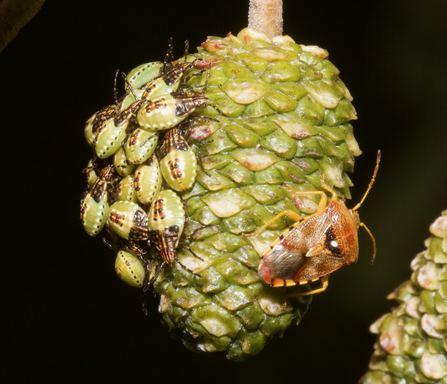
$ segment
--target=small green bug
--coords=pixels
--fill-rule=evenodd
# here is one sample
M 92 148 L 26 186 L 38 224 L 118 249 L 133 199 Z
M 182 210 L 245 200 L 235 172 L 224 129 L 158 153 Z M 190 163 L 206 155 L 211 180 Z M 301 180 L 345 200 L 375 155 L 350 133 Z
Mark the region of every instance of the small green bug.
M 87 166 L 83 171 L 83 173 L 85 173 L 87 181 L 87 184 L 91 186 L 92 185 L 94 184 L 98 177 L 96 172 L 93 166 L 93 160 L 90 160 Z
M 131 174 L 135 166 L 133 164 L 129 164 L 124 150 L 122 147 L 114 154 L 113 163 L 115 166 L 116 171 L 121 177 L 125 177 Z
M 131 70 L 127 76 L 128 83 L 136 90 L 142 88 L 140 93 L 142 93 L 148 82 L 152 81 L 155 78 L 159 76 L 163 66 L 162 62 L 152 62 L 150 63 L 143 64 Z
M 115 262 L 115 269 L 116 273 L 121 280 L 125 283 L 132 286 L 142 288 L 146 273 L 146 269 L 142 262 L 139 259 L 139 258 L 128 252 L 122 250 L 118 252 Z
M 149 211 L 148 219 L 148 223 L 150 238 L 159 252 L 165 263 L 171 264 L 174 260 L 176 256 L 176 249 L 178 246 L 181 234 L 182 234 L 186 217 L 182 202 L 175 192 L 168 190 L 163 190 L 156 196 L 152 205 Z
M 192 187 L 196 178 L 198 165 L 195 153 L 192 150 L 182 136 L 178 128 L 173 128 L 165 134 L 165 140 L 159 151 L 159 156 L 161 157 L 160 164 L 161 170 L 163 177 L 170 187 L 176 191 L 183 191 Z
M 136 194 L 134 183 L 134 178 L 131 174 L 122 179 L 119 183 L 117 189 L 117 196 L 119 200 L 124 201 L 131 201 L 135 203 L 138 203 L 138 198 Z
M 110 165 L 103 170 L 85 197 L 81 200 L 81 209 L 80 216 L 81 222 L 86 232 L 91 236 L 96 236 L 102 229 L 106 221 L 109 208 L 108 199 L 108 189 L 110 185 L 114 167 Z
M 112 231 L 113 231 L 121 237 L 127 240 L 133 240 L 137 241 L 144 240 L 148 240 L 148 215 L 142 210 L 138 204 L 128 201 L 118 201 L 110 207 L 108 218 L 108 225 Z
M 153 100 L 148 100 L 144 101 L 139 110 L 137 116 L 138 122 L 141 127 L 152 130 L 166 130 L 171 128 L 178 124 L 187 118 L 196 108 L 201 107 L 211 102 L 203 95 L 199 94 L 189 95 L 182 93 L 173 93 L 164 95 Z
M 130 135 L 124 147 L 127 159 L 130 163 L 135 164 L 141 164 L 145 162 L 152 155 L 156 148 L 158 142 L 158 138 L 159 134 L 155 132 L 148 131 L 140 128 L 136 128 Z
M 136 193 L 139 200 L 142 204 L 150 204 L 161 189 L 162 183 L 162 178 L 158 161 L 156 156 L 154 154 L 146 163 L 139 166 L 136 170 L 134 176 L 134 184 Z
M 122 142 L 127 137 L 127 129 L 131 119 L 140 108 L 142 101 L 138 100 L 134 102 L 126 109 L 113 118 L 108 120 L 105 124 L 98 129 L 95 139 L 95 147 L 96 153 L 99 158 L 106 158 L 112 155 L 119 149 Z
M 150 82 L 146 87 L 143 92 L 141 98 L 151 100 L 155 98 L 163 95 L 172 93 L 177 91 L 178 88 L 185 73 L 194 66 L 194 62 L 183 62 L 183 63 L 176 65 L 173 69 L 159 77 Z
M 93 147 L 95 144 L 95 139 L 96 133 L 100 127 L 117 114 L 119 110 L 116 104 L 112 104 L 103 108 L 97 112 L 86 122 L 84 132 L 85 137 L 88 144 Z

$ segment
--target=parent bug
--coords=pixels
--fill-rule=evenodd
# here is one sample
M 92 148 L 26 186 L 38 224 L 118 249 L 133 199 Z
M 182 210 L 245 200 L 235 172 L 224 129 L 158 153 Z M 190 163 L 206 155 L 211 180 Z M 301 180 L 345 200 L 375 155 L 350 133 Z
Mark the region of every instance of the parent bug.
M 360 202 L 353 209 L 348 209 L 343 202 L 337 200 L 336 192 L 326 185 L 323 177 L 322 186 L 333 195 L 327 206 L 327 194 L 322 191 L 309 191 L 295 192 L 285 183 L 285 187 L 289 189 L 294 196 L 301 196 L 313 194 L 321 196 L 317 212 L 305 218 L 290 210 L 286 210 L 280 213 L 254 233 L 242 235 L 246 237 L 257 236 L 276 220 L 285 214 L 296 221 L 271 244 L 266 252 L 262 255 L 258 270 L 259 277 L 272 287 L 288 287 L 307 284 L 321 279 L 322 287 L 311 291 L 289 294 L 289 296 L 302 296 L 322 292 L 327 288 L 329 274 L 346 265 L 352 265 L 357 262 L 359 249 L 358 240 L 358 231 L 360 226 L 364 227 L 372 238 L 374 250 L 371 262 L 374 261 L 376 250 L 375 241 L 369 229 L 361 222 L 357 211 L 367 196 L 374 182 L 379 166 L 381 153 L 378 151 L 375 170 L 366 192 Z

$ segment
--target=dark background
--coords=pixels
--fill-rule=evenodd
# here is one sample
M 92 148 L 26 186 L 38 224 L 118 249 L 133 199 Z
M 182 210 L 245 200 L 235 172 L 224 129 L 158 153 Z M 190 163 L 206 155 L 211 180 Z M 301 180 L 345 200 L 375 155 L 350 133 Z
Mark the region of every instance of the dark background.
M 162 379 L 166 382 L 237 382 L 356 383 L 366 370 L 375 338 L 368 330 L 370 324 L 394 305 L 384 297 L 410 276 L 409 262 L 424 247 L 423 242 L 429 235 L 428 227 L 446 206 L 447 131 L 446 127 L 447 49 L 447 2 L 442 0 L 310 1 L 285 0 L 284 32 L 300 43 L 328 48 L 331 60 L 341 71 L 341 77 L 350 90 L 360 119 L 353 123 L 363 155 L 357 159 L 351 207 L 360 200 L 371 177 L 378 148 L 382 149 L 382 163 L 375 186 L 360 210 L 361 217 L 376 237 L 378 252 L 374 267 L 369 264 L 372 251 L 371 239 L 362 229 L 360 234 L 361 250 L 358 265 L 334 273 L 328 291 L 316 297 L 299 327 L 292 325 L 282 339 L 275 338 L 260 355 L 243 364 L 190 353 L 161 326 L 155 298 L 149 304 L 149 317 L 142 315 L 139 291 L 120 282 L 114 275 L 114 255 L 97 239 L 88 238 L 79 223 L 79 202 L 85 183 L 82 171 L 92 154 L 82 135 L 85 122 L 96 110 L 113 102 L 113 75 L 117 68 L 127 72 L 141 63 L 163 59 L 169 37 L 174 37 L 176 56 L 181 56 L 185 38 L 195 48 L 210 35 L 224 36 L 230 31 L 236 35 L 246 25 L 248 0 L 206 1 L 151 1 L 145 0 L 111 1 L 49 1 L 0 55 L 1 166 L 3 170 L 2 193 L 2 275 L 3 291 L 1 303 L 2 355 L 0 360 L 2 381 L 9 383 L 57 382 L 68 383 L 110 382 L 143 383 Z

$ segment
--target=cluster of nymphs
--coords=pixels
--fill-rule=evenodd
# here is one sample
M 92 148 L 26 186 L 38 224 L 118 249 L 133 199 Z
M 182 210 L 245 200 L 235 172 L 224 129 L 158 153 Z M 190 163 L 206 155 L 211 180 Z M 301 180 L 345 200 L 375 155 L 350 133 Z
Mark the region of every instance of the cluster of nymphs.
M 94 149 L 93 157 L 85 170 L 88 185 L 86 194 L 81 201 L 81 222 L 86 232 L 91 236 L 97 236 L 105 226 L 111 238 L 111 242 L 104 241 L 117 253 L 115 268 L 118 275 L 127 284 L 138 287 L 149 287 L 151 283 L 148 278 L 148 259 L 146 255 L 150 245 L 154 245 L 162 259 L 152 279 L 160 272 L 165 263 L 171 264 L 176 258 L 176 251 L 186 218 L 183 203 L 176 193 L 192 188 L 200 161 L 187 143 L 190 115 L 197 108 L 210 103 L 205 96 L 206 82 L 201 92 L 186 88 L 179 92 L 179 86 L 185 84 L 191 75 L 187 72 L 194 68 L 209 68 L 208 64 L 200 61 L 188 54 L 188 43 L 186 43 L 185 57 L 172 62 L 172 44 L 164 61 L 144 64 L 132 70 L 127 76 L 123 75 L 126 86 L 126 94 L 118 100 L 116 89 L 117 73 L 115 77 L 115 103 L 100 110 L 86 122 L 85 133 L 86 140 Z

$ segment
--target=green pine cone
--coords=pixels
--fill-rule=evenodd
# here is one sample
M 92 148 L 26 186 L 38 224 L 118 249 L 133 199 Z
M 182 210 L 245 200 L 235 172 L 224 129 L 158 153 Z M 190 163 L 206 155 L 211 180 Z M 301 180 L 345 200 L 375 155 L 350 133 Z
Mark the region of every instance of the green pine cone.
M 201 156 L 204 170 L 199 171 L 194 186 L 181 194 L 188 218 L 181 241 L 204 261 L 195 258 L 187 249 L 178 248 L 178 260 L 197 275 L 191 274 L 176 262 L 165 267 L 153 286 L 161 296 L 159 310 L 172 335 L 181 338 L 186 347 L 197 352 L 224 352 L 229 360 L 241 361 L 260 352 L 275 333 L 280 336 L 293 321 L 298 324 L 308 308 L 311 297 L 287 298 L 285 288 L 272 288 L 260 280 L 257 271 L 260 258 L 270 245 L 293 221 L 283 216 L 257 237 L 242 238 L 240 234 L 253 232 L 286 208 L 292 210 L 303 217 L 316 212 L 319 198 L 314 195 L 296 200 L 283 185 L 285 181 L 296 191 L 324 190 L 321 185 L 322 172 L 326 183 L 340 195 L 349 198 L 352 184 L 345 171 L 353 171 L 354 157 L 361 153 L 354 138 L 350 120 L 357 119 L 349 92 L 338 76 L 339 70 L 327 59 L 328 53 L 324 49 L 296 44 L 289 36 L 279 36 L 272 39 L 247 27 L 236 36 L 229 34 L 226 38 L 209 37 L 195 56 L 212 65 L 206 95 L 213 104 L 196 110 L 195 114 L 213 118 L 208 121 L 198 118 L 192 120 L 191 148 Z M 207 74 L 205 70 L 200 76 L 193 76 L 184 86 L 200 92 L 204 86 Z M 158 262 L 151 260 L 151 274 L 155 271 Z M 296 289 L 311 290 L 306 285 Z M 198 68 L 188 73 L 200 72 Z
M 413 272 L 410 280 L 400 285 L 388 298 L 397 300 L 399 304 L 397 308 L 377 320 L 370 328 L 371 332 L 379 335 L 369 366 L 369 370 L 360 381 L 361 384 L 376 384 L 383 383 L 414 384 L 418 383 L 437 384 L 443 384 L 447 383 L 447 233 L 447 210 L 430 227 L 431 236 L 425 243 L 427 249 L 417 255 L 411 264 Z

